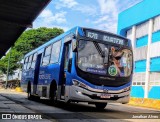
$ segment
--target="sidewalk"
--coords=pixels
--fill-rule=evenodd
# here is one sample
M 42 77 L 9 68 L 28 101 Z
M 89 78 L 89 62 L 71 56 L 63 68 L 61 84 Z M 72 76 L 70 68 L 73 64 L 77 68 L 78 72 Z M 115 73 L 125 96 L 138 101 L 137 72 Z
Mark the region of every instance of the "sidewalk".
M 1 113 L 4 112 L 19 113 L 24 113 L 22 112 L 29 113 L 34 113 L 32 111 L 22 106 L 15 102 L 10 100 L 5 97 L 4 98 L 2 94 L 1 96 L 1 92 L 4 90 L 2 88 L 0 91 L 0 111 Z M 16 90 L 10 90 L 7 92 L 13 92 Z
M 160 100 L 155 99 L 141 98 L 130 98 L 130 100 L 128 104 L 130 105 L 142 107 L 151 108 L 160 110 Z
M 13 96 L 12 93 L 17 94 L 25 94 L 23 95 L 27 94 L 23 92 L 22 93 L 14 91 L 16 90 L 6 89 L 8 90 L 4 89 L 0 89 L 0 117 L 1 119 L 2 118 L 2 114 L 39 114 L 29 109 L 17 102 L 15 102 L 3 96 L 4 93 L 8 93 L 9 95 L 7 96 Z M 21 122 L 35 121 L 40 122 L 38 121 L 45 122 L 50 122 L 50 121 L 46 119 L 38 120 L 40 119 L 36 120 L 13 120 L 9 119 L 11 120 L 6 119 L 8 120 L 1 120 L 0 118 L 0 121 L 1 122 L 5 121 L 9 122 L 7 121 L 12 122 L 18 122 L 16 121 Z M 21 99 L 20 97 L 19 99 Z

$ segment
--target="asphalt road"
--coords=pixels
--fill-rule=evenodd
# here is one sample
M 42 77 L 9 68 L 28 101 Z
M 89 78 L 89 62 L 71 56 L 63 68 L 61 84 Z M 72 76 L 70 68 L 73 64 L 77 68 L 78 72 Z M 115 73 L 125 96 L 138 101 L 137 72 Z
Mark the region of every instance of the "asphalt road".
M 97 110 L 94 105 L 89 105 L 85 103 L 72 103 L 70 104 L 60 103 L 56 105 L 52 105 L 49 101 L 44 99 L 38 100 L 28 100 L 27 98 L 27 94 L 25 93 L 16 92 L 12 90 L 0 90 L 0 113 L 19 113 L 28 114 L 33 113 L 42 115 L 42 120 L 36 120 L 37 122 L 42 121 L 58 121 L 62 122 L 65 121 L 71 122 L 71 121 L 75 122 L 82 121 L 92 122 L 107 121 L 112 121 L 112 122 L 116 121 L 120 121 L 129 122 L 127 121 L 141 122 L 143 121 L 148 122 L 152 121 L 159 122 L 160 120 L 160 111 L 152 109 L 138 107 L 134 107 L 129 105 L 118 104 L 112 103 L 108 104 L 106 108 L 103 110 Z M 18 120 L 21 121 L 33 121 L 31 120 Z M 138 117 L 144 118 L 143 117 L 146 119 L 139 119 Z M 148 119 L 149 115 L 152 119 Z M 158 119 L 156 117 L 158 116 Z M 156 118 L 157 119 L 153 119 L 154 118 Z M 2 121 L 1 119 L 0 122 Z M 14 120 L 9 120 L 12 121 Z

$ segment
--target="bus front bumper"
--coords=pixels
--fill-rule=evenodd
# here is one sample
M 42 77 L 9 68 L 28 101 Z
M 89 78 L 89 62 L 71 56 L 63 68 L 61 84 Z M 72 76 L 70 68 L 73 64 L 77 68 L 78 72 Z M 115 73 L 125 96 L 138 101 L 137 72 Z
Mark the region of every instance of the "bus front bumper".
M 94 91 L 89 90 L 84 88 L 80 88 L 82 87 L 72 85 L 69 89 L 70 89 L 70 92 L 69 99 L 74 101 L 87 102 L 100 102 L 105 103 L 109 102 L 120 103 L 127 103 L 129 102 L 130 94 L 130 89 L 127 91 L 121 91 L 118 93 L 119 92 L 113 93 L 109 93 L 109 90 L 108 93 L 104 92 L 97 91 L 93 89 Z

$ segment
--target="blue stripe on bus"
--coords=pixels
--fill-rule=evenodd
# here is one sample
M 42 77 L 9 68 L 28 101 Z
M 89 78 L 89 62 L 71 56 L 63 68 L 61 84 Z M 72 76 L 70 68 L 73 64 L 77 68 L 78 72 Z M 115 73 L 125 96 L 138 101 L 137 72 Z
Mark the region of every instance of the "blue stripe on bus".
M 120 90 L 125 88 L 131 86 L 131 81 L 127 83 L 124 85 L 118 87 L 114 87 L 100 86 L 94 85 L 81 78 L 77 76 L 73 78 L 75 78 L 75 79 L 79 80 L 79 81 L 84 83 L 92 88 L 97 89 L 104 90 L 102 89 L 112 90 L 116 90 L 114 91 L 119 90 Z M 75 75 L 74 74 L 74 76 L 75 76 Z

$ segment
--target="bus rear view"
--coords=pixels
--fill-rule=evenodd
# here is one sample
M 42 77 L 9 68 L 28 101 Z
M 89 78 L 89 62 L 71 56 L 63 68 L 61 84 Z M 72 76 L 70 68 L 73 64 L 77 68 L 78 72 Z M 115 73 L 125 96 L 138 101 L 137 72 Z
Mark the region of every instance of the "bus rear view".
M 93 104 L 98 108 L 104 109 L 108 102 L 128 103 L 130 96 L 130 89 L 132 82 L 133 56 L 131 47 L 130 40 L 120 36 L 110 33 L 98 30 L 78 27 L 76 27 L 51 40 L 45 44 L 34 50 L 26 54 L 24 67 L 22 75 L 22 86 L 28 93 L 28 98 L 31 98 L 31 96 L 36 96 L 49 98 L 53 102 L 61 101 L 66 102 L 87 102 Z M 29 68 L 28 65 L 32 67 L 32 62 L 34 62 L 33 67 Z

